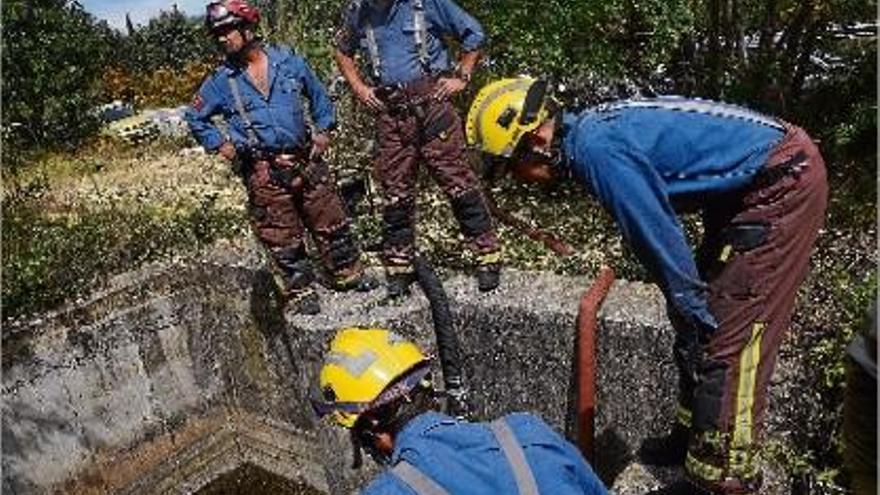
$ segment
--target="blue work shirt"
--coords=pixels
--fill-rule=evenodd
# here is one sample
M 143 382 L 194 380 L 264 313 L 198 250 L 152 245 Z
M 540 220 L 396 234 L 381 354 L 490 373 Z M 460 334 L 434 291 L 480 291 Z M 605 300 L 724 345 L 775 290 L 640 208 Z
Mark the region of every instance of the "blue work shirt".
M 656 277 L 667 299 L 688 321 L 702 329 L 714 330 L 718 325 L 708 308 L 707 285 L 700 277 L 684 231 L 676 213 L 676 207 L 710 205 L 725 194 L 745 187 L 764 166 L 772 150 L 784 135 L 784 128 L 778 121 L 743 108 L 709 101 L 676 97 L 661 97 L 613 104 L 588 110 L 579 115 L 567 114 L 563 116 L 563 139 L 562 150 L 573 176 L 583 182 L 616 221 L 623 235 L 640 259 Z
M 243 105 L 251 121 L 261 149 L 273 151 L 294 150 L 307 144 L 309 137 L 303 106 L 303 97 L 308 98 L 312 120 L 318 131 L 323 131 L 335 126 L 335 109 L 323 86 L 304 59 L 282 47 L 267 46 L 265 50 L 268 58 L 269 95 L 265 96 L 259 92 L 244 69 L 227 61 L 203 82 L 192 104 L 185 113 L 184 117 L 197 141 L 208 151 L 216 150 L 226 139 L 218 128 L 212 123 L 211 118 L 216 115 L 222 115 L 228 125 L 228 135 L 238 151 L 248 147 L 248 135 L 245 122 L 238 112 L 228 78 L 233 77 L 237 82 Z
M 380 83 L 384 85 L 409 82 L 425 76 L 426 72 L 421 63 L 417 43 L 412 0 L 392 0 L 390 6 L 381 10 L 374 5 L 374 0 L 354 1 L 346 12 L 342 26 L 336 37 L 337 48 L 351 58 L 360 47 L 369 61 L 369 50 L 365 26 L 369 23 L 373 27 L 380 60 Z M 451 0 L 423 0 L 424 4 L 427 35 L 428 73 L 432 74 L 447 71 L 450 67 L 448 50 L 444 40 L 448 35 L 460 41 L 462 51 L 473 51 L 481 46 L 485 38 L 481 25 Z
M 411 420 L 397 436 L 392 457 L 392 464 L 405 460 L 453 495 L 465 494 L 477 495 L 517 494 L 518 490 L 512 469 L 498 443 L 486 424 L 463 422 L 435 412 L 427 412 Z M 524 413 L 514 413 L 504 417 L 522 447 L 540 492 L 547 495 L 568 494 L 605 495 L 607 491 L 577 449 L 536 416 Z M 362 495 L 415 495 L 414 491 L 394 474 L 387 471 L 376 478 L 362 491 Z

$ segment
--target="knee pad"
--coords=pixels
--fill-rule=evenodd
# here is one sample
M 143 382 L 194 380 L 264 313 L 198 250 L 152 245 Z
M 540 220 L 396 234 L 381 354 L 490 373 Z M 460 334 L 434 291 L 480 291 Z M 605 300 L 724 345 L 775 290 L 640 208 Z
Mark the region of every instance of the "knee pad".
M 473 189 L 451 199 L 452 210 L 466 237 L 471 238 L 476 237 L 492 228 L 492 222 L 487 208 L 483 200 L 482 195 L 478 189 Z
M 314 280 L 315 276 L 309 259 L 302 244 L 294 247 L 281 248 L 273 252 L 273 255 L 277 264 L 283 272 L 285 281 L 289 288 L 296 289 L 301 289 L 310 285 Z
M 717 429 L 723 400 L 725 392 L 725 381 L 728 367 L 725 363 L 709 361 L 699 366 L 698 379 L 693 398 L 693 426 L 696 431 L 709 431 Z
M 349 266 L 358 261 L 360 252 L 353 236 L 349 225 L 345 224 L 330 235 L 329 244 L 329 256 L 334 270 Z
M 392 205 L 386 206 L 383 212 L 383 224 L 384 222 L 383 234 L 384 240 L 387 246 L 407 246 L 412 245 L 415 241 L 415 235 L 413 225 L 413 220 L 415 209 L 414 200 L 407 200 Z

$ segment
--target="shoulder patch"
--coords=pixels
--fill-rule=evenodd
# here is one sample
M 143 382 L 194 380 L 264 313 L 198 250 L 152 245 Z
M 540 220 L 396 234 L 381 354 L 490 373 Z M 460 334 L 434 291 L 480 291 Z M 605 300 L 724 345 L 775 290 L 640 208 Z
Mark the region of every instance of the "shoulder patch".
M 203 108 L 204 104 L 204 102 L 201 96 L 201 94 L 197 93 L 194 97 L 191 103 L 191 107 L 198 112 L 201 112 Z

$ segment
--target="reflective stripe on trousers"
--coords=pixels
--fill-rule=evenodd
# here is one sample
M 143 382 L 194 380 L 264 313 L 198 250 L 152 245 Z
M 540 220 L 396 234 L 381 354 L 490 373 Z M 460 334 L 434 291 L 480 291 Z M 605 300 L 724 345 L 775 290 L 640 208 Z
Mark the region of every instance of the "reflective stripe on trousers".
M 515 477 L 519 495 L 539 495 L 537 485 L 532 471 L 527 462 L 524 451 L 518 442 L 511 428 L 503 418 L 499 418 L 488 425 L 495 439 L 498 443 Z M 399 478 L 419 495 L 449 495 L 447 491 L 413 465 L 402 459 L 391 469 L 391 473 Z

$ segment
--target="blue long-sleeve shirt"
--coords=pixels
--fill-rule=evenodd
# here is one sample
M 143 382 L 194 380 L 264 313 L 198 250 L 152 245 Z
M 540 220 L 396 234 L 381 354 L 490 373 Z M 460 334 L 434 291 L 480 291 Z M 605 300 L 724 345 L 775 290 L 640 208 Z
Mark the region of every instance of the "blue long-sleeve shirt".
M 406 425 L 396 438 L 392 464 L 404 459 L 451 494 L 485 495 L 514 494 L 518 492 L 513 472 L 500 447 L 486 424 L 459 421 L 434 411 L 416 417 Z M 538 417 L 523 413 L 513 413 L 505 418 L 524 451 L 527 462 L 532 471 L 540 494 L 567 494 L 606 495 L 607 490 L 574 446 L 565 440 Z M 390 472 L 385 472 L 376 478 L 362 491 L 362 495 L 415 495 L 411 488 Z
M 336 37 L 336 47 L 348 56 L 353 56 L 360 47 L 369 60 L 370 56 L 365 26 L 369 23 L 373 28 L 380 61 L 380 82 L 385 85 L 412 81 L 426 75 L 421 63 L 417 43 L 412 0 L 392 0 L 390 6 L 383 10 L 378 9 L 371 0 L 352 3 L 346 12 L 342 26 Z M 444 37 L 451 36 L 460 41 L 462 51 L 472 51 L 478 49 L 485 40 L 483 29 L 479 23 L 451 0 L 423 0 L 424 4 L 427 33 L 426 43 L 430 74 L 450 69 L 450 60 Z
M 657 279 L 667 299 L 682 315 L 699 328 L 711 331 L 718 326 L 708 307 L 707 286 L 700 277 L 689 245 L 674 208 L 679 205 L 707 205 L 727 192 L 738 190 L 749 184 L 755 174 L 763 168 L 772 150 L 784 134 L 784 127 L 773 119 L 739 107 L 710 101 L 672 97 L 614 103 L 588 110 L 579 115 L 567 114 L 563 116 L 563 153 L 573 175 L 584 183 L 616 221 L 626 240 Z
M 269 95 L 265 97 L 258 91 L 243 69 L 230 63 L 225 63 L 203 82 L 192 104 L 185 113 L 184 117 L 197 141 L 209 151 L 215 150 L 227 139 L 212 122 L 211 117 L 221 115 L 227 123 L 229 137 L 238 150 L 248 147 L 248 135 L 245 122 L 238 111 L 228 78 L 236 79 L 243 104 L 262 149 L 277 151 L 292 150 L 303 146 L 309 137 L 304 113 L 303 98 L 307 98 L 313 123 L 319 132 L 333 127 L 336 121 L 334 107 L 322 84 L 304 59 L 282 47 L 267 46 L 265 50 L 268 56 Z

